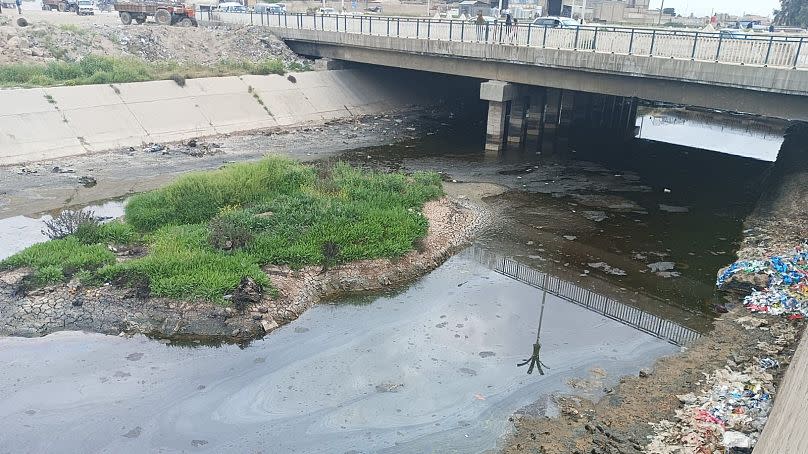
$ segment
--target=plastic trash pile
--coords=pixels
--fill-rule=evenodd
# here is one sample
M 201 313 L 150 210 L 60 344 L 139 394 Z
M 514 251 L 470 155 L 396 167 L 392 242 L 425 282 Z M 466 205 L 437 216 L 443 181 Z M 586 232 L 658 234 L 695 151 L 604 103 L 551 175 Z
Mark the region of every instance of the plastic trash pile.
M 768 370 L 780 366 L 774 358 L 762 358 L 740 372 L 735 371 L 728 367 L 718 370 L 712 375 L 706 375 L 706 391 L 699 395 L 689 394 L 678 396 L 684 407 L 676 411 L 675 422 L 665 420 L 652 424 L 655 432 L 646 448 L 645 452 L 652 454 L 676 454 L 740 452 L 744 449 L 750 449 L 754 446 L 761 431 L 767 420 L 772 404 L 773 378 Z
M 787 315 L 791 318 L 802 318 L 808 316 L 808 244 L 797 248 L 791 256 L 774 256 L 766 260 L 758 260 L 738 261 L 729 266 L 717 279 L 717 286 L 720 288 L 735 275 L 740 273 L 753 274 L 768 274 L 768 287 L 761 291 L 754 291 L 744 298 L 744 305 L 752 312 L 766 313 L 772 315 Z

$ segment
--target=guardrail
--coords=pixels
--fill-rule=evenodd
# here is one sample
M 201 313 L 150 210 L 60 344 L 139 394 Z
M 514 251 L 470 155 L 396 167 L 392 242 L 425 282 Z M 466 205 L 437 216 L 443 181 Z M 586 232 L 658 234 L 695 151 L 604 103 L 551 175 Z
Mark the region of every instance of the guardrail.
M 701 333 L 689 328 L 634 307 L 617 301 L 546 273 L 536 270 L 516 261 L 491 252 L 479 247 L 473 247 L 472 254 L 474 259 L 488 268 L 498 273 L 538 289 L 543 290 L 560 298 L 668 342 L 677 346 L 685 346 L 701 337 Z
M 197 12 L 198 20 L 211 20 L 237 24 L 327 31 L 379 36 L 535 47 L 553 49 L 692 60 L 798 69 L 808 69 L 808 40 L 804 37 L 747 34 L 733 35 L 724 33 L 635 28 L 581 26 L 560 28 L 528 24 L 507 25 L 502 22 L 490 22 L 480 26 L 470 21 L 394 17 L 341 15 Z

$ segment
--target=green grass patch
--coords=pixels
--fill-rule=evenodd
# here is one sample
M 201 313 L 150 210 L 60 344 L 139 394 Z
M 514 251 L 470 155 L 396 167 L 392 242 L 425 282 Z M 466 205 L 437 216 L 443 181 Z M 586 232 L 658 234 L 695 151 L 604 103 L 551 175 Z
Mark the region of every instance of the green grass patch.
M 190 64 L 171 62 L 149 62 L 129 57 L 114 57 L 90 55 L 86 56 L 79 61 L 63 61 L 66 54 L 55 55 L 58 61 L 52 61 L 45 64 L 18 64 L 0 65 L 0 87 L 28 87 L 124 83 L 156 80 L 183 79 L 251 74 L 263 75 L 274 74 L 282 75 L 289 71 L 303 71 L 309 69 L 305 66 L 293 63 L 288 66 L 278 59 L 270 59 L 255 61 L 224 61 L 211 65 Z
M 127 204 L 125 220 L 99 225 L 89 225 L 66 238 L 36 245 L 2 262 L 6 266 L 34 266 L 39 283 L 57 282 L 74 273 L 83 283 L 147 281 L 152 295 L 221 301 L 248 275 L 272 293 L 271 283 L 260 267 L 268 264 L 285 265 L 297 268 L 309 265 L 329 266 L 354 260 L 398 257 L 408 252 L 427 232 L 428 222 L 421 212 L 424 202 L 443 195 L 440 177 L 435 173 L 393 174 L 364 171 L 342 164 L 320 169 L 277 158 L 270 158 L 254 163 L 236 164 L 214 171 L 190 174 L 163 188 L 132 197 Z M 110 243 L 120 244 L 143 243 L 149 253 L 145 256 L 118 263 L 105 246 Z
M 73 235 L 68 237 L 34 245 L 0 262 L 0 268 L 32 267 L 35 271 L 34 278 L 37 283 L 44 284 L 58 282 L 80 271 L 94 271 L 115 261 L 115 255 L 103 244 L 85 244 Z

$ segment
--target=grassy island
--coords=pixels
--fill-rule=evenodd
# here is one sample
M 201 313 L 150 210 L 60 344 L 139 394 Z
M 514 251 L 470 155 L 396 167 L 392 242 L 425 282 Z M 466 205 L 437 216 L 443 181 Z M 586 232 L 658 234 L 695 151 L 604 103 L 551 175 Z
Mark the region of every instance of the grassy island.
M 435 173 L 396 174 L 364 171 L 342 164 L 326 167 L 309 166 L 278 158 L 268 158 L 258 162 L 229 165 L 219 170 L 189 174 L 163 188 L 134 196 L 126 203 L 124 220 L 101 224 L 94 220 L 80 223 L 68 233 L 50 241 L 32 246 L 1 262 L 0 268 L 30 267 L 34 270 L 30 284 L 34 286 L 62 282 L 76 277 L 85 285 L 146 283 L 150 295 L 224 302 L 245 277 L 250 277 L 267 291 L 274 291 L 270 279 L 261 269 L 266 265 L 287 265 L 293 268 L 315 265 L 326 267 L 355 260 L 398 257 L 411 250 L 427 232 L 428 222 L 421 212 L 424 202 L 442 196 L 441 178 Z M 113 250 L 138 250 L 130 257 L 122 260 Z

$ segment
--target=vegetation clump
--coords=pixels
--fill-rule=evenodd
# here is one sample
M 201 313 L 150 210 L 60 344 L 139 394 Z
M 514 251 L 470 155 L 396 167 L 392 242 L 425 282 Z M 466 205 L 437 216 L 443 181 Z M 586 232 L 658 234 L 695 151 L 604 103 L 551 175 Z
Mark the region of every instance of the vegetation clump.
M 184 86 L 186 79 L 250 74 L 261 75 L 277 74 L 284 75 L 288 71 L 304 71 L 309 69 L 305 66 L 297 63 L 285 64 L 281 59 L 268 59 L 255 61 L 239 60 L 227 60 L 208 65 L 172 62 L 150 62 L 130 57 L 116 57 L 88 55 L 77 61 L 67 61 L 57 60 L 42 64 L 16 64 L 0 65 L 0 87 L 32 87 L 70 85 L 108 84 L 159 80 L 174 80 L 179 86 Z
M 163 188 L 134 196 L 127 202 L 125 222 L 116 221 L 73 231 L 63 238 L 33 246 L 1 262 L 0 267 L 32 266 L 43 284 L 64 280 L 77 273 L 82 282 L 129 282 L 136 275 L 141 285 L 146 281 L 150 295 L 226 302 L 241 283 L 249 282 L 252 287 L 271 294 L 275 291 L 262 267 L 266 265 L 286 265 L 295 268 L 311 265 L 322 266 L 324 270 L 340 263 L 364 259 L 389 258 L 400 256 L 411 250 L 427 233 L 428 221 L 421 213 L 424 202 L 442 195 L 441 179 L 435 173 L 395 174 L 362 171 L 343 164 L 320 170 L 283 159 L 269 158 L 255 163 L 235 164 L 216 171 L 190 174 Z M 107 246 L 111 244 L 143 244 L 148 254 L 118 262 Z

